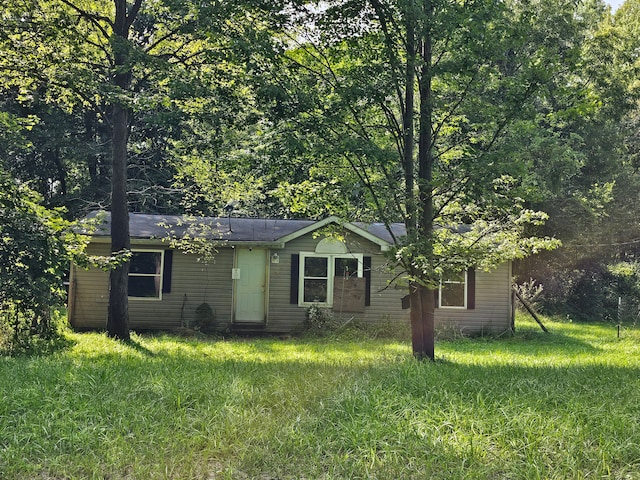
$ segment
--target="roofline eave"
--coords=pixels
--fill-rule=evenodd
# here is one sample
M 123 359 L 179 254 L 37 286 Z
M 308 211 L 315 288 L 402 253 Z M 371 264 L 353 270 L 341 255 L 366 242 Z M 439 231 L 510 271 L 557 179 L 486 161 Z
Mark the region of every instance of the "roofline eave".
M 215 239 L 210 241 L 218 246 L 239 247 L 262 247 L 277 248 L 281 249 L 285 247 L 284 243 L 280 241 L 256 241 L 250 240 L 244 241 L 240 241 L 219 240 Z M 165 238 L 131 237 L 130 241 L 132 245 L 137 245 L 146 244 L 170 246 L 168 244 L 172 239 Z M 91 236 L 91 243 L 105 244 L 109 244 L 111 240 L 110 236 Z M 182 239 L 174 239 L 178 241 Z

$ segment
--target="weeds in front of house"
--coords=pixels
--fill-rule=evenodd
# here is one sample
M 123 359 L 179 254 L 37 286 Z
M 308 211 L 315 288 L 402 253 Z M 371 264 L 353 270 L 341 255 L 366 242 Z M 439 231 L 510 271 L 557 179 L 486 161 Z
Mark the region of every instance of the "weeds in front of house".
M 337 313 L 314 304 L 307 308 L 305 317 L 304 332 L 306 337 L 330 338 L 346 340 L 371 339 L 383 339 L 403 341 L 411 338 L 410 324 L 400 324 L 387 316 L 382 316 L 372 321 L 366 322 L 359 318 L 357 313 Z
M 407 342 L 339 337 L 326 338 L 231 340 L 134 335 L 132 344 L 116 343 L 99 334 L 70 334 L 74 345 L 49 357 L 0 358 L 0 478 L 24 479 L 45 478 L 297 479 L 410 478 L 635 478 L 640 467 L 640 403 L 638 399 L 640 360 L 640 331 L 627 327 L 618 339 L 616 327 L 545 321 L 552 334 L 544 334 L 535 323 L 518 319 L 516 335 L 505 338 L 459 339 L 436 344 L 436 362 L 415 362 Z
M 530 279 L 514 285 L 514 288 L 522 300 L 527 303 L 527 305 L 535 311 L 540 311 L 543 304 L 542 300 L 542 296 L 544 289 L 543 285 L 531 277 Z M 517 308 L 524 312 L 524 307 L 521 301 L 516 303 Z
M 67 323 L 65 310 L 53 309 L 46 314 L 46 321 L 32 318 L 35 314 L 28 310 L 18 308 L 9 302 L 2 304 L 0 311 L 0 356 L 13 356 L 28 355 L 32 356 L 47 355 L 64 348 L 70 344 L 64 334 Z

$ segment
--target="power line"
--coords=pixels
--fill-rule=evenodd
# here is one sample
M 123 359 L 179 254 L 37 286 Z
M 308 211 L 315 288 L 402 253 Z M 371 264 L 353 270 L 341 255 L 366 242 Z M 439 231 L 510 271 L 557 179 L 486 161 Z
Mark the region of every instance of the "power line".
M 578 244 L 566 245 L 566 248 L 572 248 L 595 247 L 608 247 L 619 246 L 632 245 L 640 243 L 640 239 L 636 239 L 626 242 L 611 243 L 597 244 Z

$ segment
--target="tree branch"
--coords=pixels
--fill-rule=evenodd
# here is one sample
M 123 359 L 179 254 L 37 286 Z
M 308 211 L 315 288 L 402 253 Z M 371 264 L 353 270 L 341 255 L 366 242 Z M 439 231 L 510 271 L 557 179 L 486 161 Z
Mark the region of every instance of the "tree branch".
M 105 39 L 109 39 L 110 35 L 100 22 L 106 22 L 113 30 L 114 26 L 112 21 L 108 18 L 104 16 L 100 15 L 93 14 L 87 11 L 76 6 L 72 1 L 68 0 L 59 0 L 64 4 L 76 11 L 81 17 L 87 20 L 95 26 L 101 33 Z
M 145 52 L 150 54 L 151 50 L 158 47 L 161 44 L 172 37 L 177 33 L 184 27 L 189 24 L 195 23 L 191 20 L 189 20 L 180 24 L 166 33 L 166 34 L 162 36 L 155 41 L 146 48 L 144 50 Z
M 135 20 L 138 14 L 141 7 L 142 3 L 143 0 L 135 0 L 135 1 L 128 13 L 127 12 L 126 19 L 126 26 L 127 32 Z

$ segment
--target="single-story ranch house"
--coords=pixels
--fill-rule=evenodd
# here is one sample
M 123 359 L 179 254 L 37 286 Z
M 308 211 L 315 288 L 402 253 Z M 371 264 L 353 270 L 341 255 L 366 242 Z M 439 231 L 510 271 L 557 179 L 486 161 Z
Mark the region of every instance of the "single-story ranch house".
M 217 329 L 273 333 L 297 332 L 303 329 L 308 308 L 314 304 L 346 320 L 353 318 L 362 323 L 383 322 L 409 323 L 409 312 L 403 299 L 408 293 L 406 288 L 389 284 L 396 276 L 387 269 L 388 257 L 384 255 L 392 245 L 392 239 L 383 224 L 341 223 L 335 216 L 318 221 L 245 218 L 196 218 L 131 213 L 130 228 L 132 255 L 129 278 L 129 312 L 131 329 L 169 330 L 193 325 L 197 307 L 206 302 L 214 312 Z M 490 272 L 469 270 L 453 278 L 444 278 L 436 298 L 436 330 L 451 330 L 467 334 L 504 332 L 512 327 L 511 265 L 506 263 Z M 103 329 L 106 324 L 109 281 L 107 272 L 93 267 L 84 269 L 72 264 L 69 293 L 69 321 L 75 329 Z M 89 216 L 99 219 L 87 250 L 90 255 L 110 255 L 110 218 L 108 212 Z M 214 243 L 217 251 L 212 259 L 204 261 L 199 254 L 173 248 L 169 238 L 205 238 Z M 405 226 L 398 224 L 392 228 L 401 235 Z

